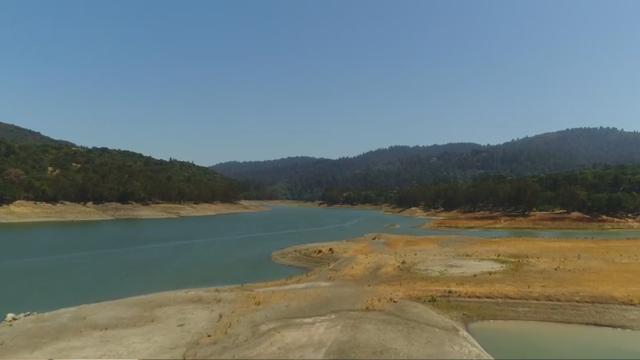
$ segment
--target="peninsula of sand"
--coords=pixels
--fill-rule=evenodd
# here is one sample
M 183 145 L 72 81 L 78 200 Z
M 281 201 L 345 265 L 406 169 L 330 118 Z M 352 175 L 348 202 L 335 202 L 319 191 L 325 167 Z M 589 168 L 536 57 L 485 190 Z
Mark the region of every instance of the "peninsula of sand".
M 107 203 L 97 204 L 89 203 L 83 204 L 67 202 L 53 203 L 22 201 L 17 201 L 10 204 L 0 206 L 0 223 L 31 222 L 103 220 L 146 218 L 169 218 L 189 216 L 202 216 L 246 212 L 262 211 L 268 209 L 264 206 L 259 204 L 247 202 L 229 203 L 163 203 L 143 204 L 131 203 L 127 204 L 115 203 Z

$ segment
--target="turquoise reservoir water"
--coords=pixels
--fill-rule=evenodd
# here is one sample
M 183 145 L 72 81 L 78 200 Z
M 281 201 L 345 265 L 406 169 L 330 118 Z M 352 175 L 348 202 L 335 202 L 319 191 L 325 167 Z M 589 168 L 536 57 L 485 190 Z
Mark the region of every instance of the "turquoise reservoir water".
M 422 233 L 415 227 L 424 221 L 408 217 L 385 215 L 379 212 L 344 209 L 328 209 L 289 207 L 274 207 L 272 211 L 252 213 L 170 219 L 123 220 L 62 223 L 10 224 L 0 226 L 0 313 L 48 310 L 80 304 L 172 289 L 246 283 L 281 278 L 298 273 L 299 269 L 275 264 L 270 258 L 272 251 L 297 244 L 346 239 L 372 232 Z M 390 223 L 399 224 L 399 228 L 384 228 Z
M 526 321 L 482 321 L 469 325 L 469 331 L 478 342 L 496 359 L 640 359 L 640 331 L 634 331 L 603 327 L 581 325 Z
M 0 315 L 8 312 L 41 311 L 93 302 L 173 289 L 247 283 L 282 278 L 296 274 L 301 270 L 273 263 L 270 258 L 272 251 L 297 244 L 346 239 L 376 232 L 428 235 L 444 234 L 489 237 L 516 236 L 571 237 L 601 237 L 616 238 L 639 237 L 637 232 L 523 231 L 424 230 L 417 227 L 424 223 L 423 219 L 383 214 L 377 211 L 276 206 L 270 211 L 253 213 L 169 219 L 122 220 L 52 223 L 14 224 L 0 225 Z M 397 228 L 384 226 L 397 223 Z

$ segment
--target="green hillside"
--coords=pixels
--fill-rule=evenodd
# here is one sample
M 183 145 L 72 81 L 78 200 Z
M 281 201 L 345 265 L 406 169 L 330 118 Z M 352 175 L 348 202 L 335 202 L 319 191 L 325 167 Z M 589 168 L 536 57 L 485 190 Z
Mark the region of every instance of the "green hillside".
M 524 138 L 497 145 L 484 145 L 465 143 L 423 146 L 395 146 L 368 152 L 358 156 L 332 160 L 303 157 L 257 162 L 232 162 L 215 165 L 213 169 L 229 177 L 246 182 L 252 186 L 249 196 L 253 197 L 318 200 L 327 189 L 339 189 L 343 191 L 359 191 L 366 190 L 370 193 L 388 193 L 425 184 L 450 181 L 465 181 L 486 175 L 497 175 L 521 177 L 582 169 L 597 165 L 611 165 L 640 164 L 640 133 L 624 131 L 612 128 L 577 128 Z
M 389 203 L 401 207 L 420 207 L 430 210 L 498 211 L 524 213 L 534 210 L 554 210 L 559 209 L 582 212 L 588 214 L 603 214 L 619 216 L 640 215 L 640 166 L 631 166 L 619 165 L 527 177 L 483 176 L 467 181 L 450 181 L 427 184 L 401 189 L 397 191 L 328 189 L 323 193 L 321 200 L 329 204 Z
M 90 148 L 78 147 L 65 142 L 60 142 L 34 132 L 9 126 L 3 126 L 3 134 L 0 140 L 0 203 L 8 203 L 18 200 L 27 200 L 53 202 L 60 201 L 83 202 L 150 202 L 154 201 L 175 202 L 191 201 L 196 202 L 233 201 L 238 199 L 239 191 L 236 183 L 205 167 L 198 166 L 191 163 L 173 160 L 168 161 L 156 159 L 133 152 L 103 148 Z
M 0 139 L 11 143 L 20 144 L 60 144 L 73 145 L 72 143 L 60 140 L 58 140 L 45 136 L 38 132 L 24 128 L 11 124 L 0 122 Z

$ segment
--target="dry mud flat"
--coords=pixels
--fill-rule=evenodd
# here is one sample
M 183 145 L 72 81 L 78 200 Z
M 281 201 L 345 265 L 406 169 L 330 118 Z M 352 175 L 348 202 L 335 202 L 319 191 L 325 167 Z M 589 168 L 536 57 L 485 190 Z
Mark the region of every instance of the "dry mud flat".
M 262 211 L 267 208 L 259 204 L 245 203 L 188 203 L 178 204 L 162 203 L 145 205 L 141 204 L 127 204 L 111 203 L 95 204 L 89 203 L 83 204 L 64 202 L 53 204 L 36 202 L 18 201 L 11 204 L 0 206 L 0 223 L 25 222 L 60 221 L 106 220 L 117 219 L 152 218 L 170 218 L 188 216 L 202 216 L 232 213 Z
M 455 237 L 417 237 L 382 234 L 374 234 L 353 240 L 293 247 L 274 253 L 274 261 L 309 268 L 309 272 L 290 279 L 246 286 L 169 292 L 83 306 L 36 315 L 13 322 L 0 324 L 0 358 L 84 357 L 95 358 L 141 357 L 148 358 L 484 358 L 489 356 L 465 330 L 465 322 L 484 319 L 543 320 L 614 326 L 635 329 L 640 326 L 640 240 L 486 239 Z

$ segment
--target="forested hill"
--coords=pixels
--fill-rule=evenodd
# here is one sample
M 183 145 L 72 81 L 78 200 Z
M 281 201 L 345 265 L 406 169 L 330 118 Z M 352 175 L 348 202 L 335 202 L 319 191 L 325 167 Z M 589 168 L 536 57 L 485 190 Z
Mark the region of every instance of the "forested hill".
M 527 177 L 481 176 L 469 181 L 451 181 L 421 185 L 393 191 L 386 191 L 327 189 L 323 194 L 321 200 L 327 204 L 345 204 L 384 203 L 406 208 L 415 206 L 430 210 L 497 211 L 512 213 L 525 213 L 535 210 L 556 210 L 577 211 L 587 214 L 603 214 L 623 217 L 640 215 L 640 166 L 618 165 Z
M 259 162 L 233 162 L 214 165 L 213 169 L 232 178 L 249 182 L 254 188 L 249 197 L 265 197 L 316 200 L 328 189 L 390 191 L 436 182 L 468 180 L 480 175 L 491 174 L 511 176 L 529 176 L 584 168 L 596 164 L 640 164 L 640 133 L 623 131 L 613 128 L 576 128 L 523 138 L 498 145 L 483 145 L 464 143 L 424 146 L 397 146 L 373 151 L 357 156 L 333 160 L 302 157 Z
M 15 132 L 13 128 L 9 127 L 12 137 L 0 136 L 0 203 L 9 203 L 17 200 L 89 202 L 147 202 L 154 201 L 175 202 L 192 201 L 197 202 L 230 201 L 238 199 L 239 195 L 238 185 L 233 181 L 207 168 L 185 162 L 173 160 L 168 161 L 156 159 L 133 152 L 103 148 L 92 148 L 78 147 L 69 143 L 53 140 L 34 132 Z
M 58 140 L 45 136 L 38 132 L 24 128 L 11 124 L 0 122 L 0 140 L 18 144 L 58 144 L 73 145 L 72 143 L 60 140 Z

